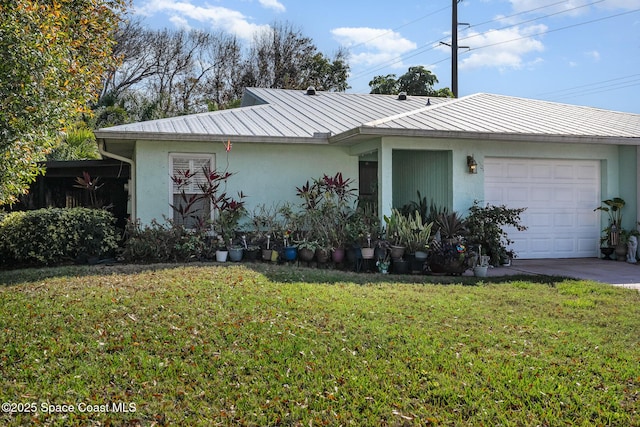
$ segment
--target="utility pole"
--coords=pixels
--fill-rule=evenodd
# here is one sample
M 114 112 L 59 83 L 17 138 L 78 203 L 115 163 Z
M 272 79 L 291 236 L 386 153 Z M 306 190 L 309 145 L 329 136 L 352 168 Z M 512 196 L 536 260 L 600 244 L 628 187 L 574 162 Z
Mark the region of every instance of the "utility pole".
M 458 98 L 458 48 L 469 48 L 465 46 L 458 46 L 458 25 L 470 25 L 465 23 L 458 23 L 457 4 L 463 0 L 452 0 L 452 41 L 450 46 L 451 48 L 452 61 L 451 66 L 451 79 L 452 91 L 455 98 Z
M 452 26 L 451 61 L 451 78 L 452 90 L 454 98 L 458 98 L 458 26 L 457 5 L 460 0 L 452 0 Z

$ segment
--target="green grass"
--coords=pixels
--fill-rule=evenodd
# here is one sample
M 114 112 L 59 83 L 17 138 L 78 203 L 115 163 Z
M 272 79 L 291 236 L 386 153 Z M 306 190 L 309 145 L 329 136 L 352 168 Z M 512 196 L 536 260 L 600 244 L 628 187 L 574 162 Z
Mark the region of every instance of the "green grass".
M 406 425 L 485 426 L 618 426 L 640 425 L 640 292 L 561 278 L 503 278 L 503 283 L 475 282 L 474 278 L 456 278 L 465 284 L 409 283 L 428 279 L 420 276 L 397 277 L 256 264 L 248 266 L 76 267 L 0 272 L 0 401 L 36 405 L 35 413 L 0 413 L 0 424 L 68 426 L 103 425 L 301 425 L 402 426 Z M 136 412 L 79 413 L 80 405 L 107 405 L 115 401 Z M 75 412 L 47 413 L 48 405 L 74 405 Z

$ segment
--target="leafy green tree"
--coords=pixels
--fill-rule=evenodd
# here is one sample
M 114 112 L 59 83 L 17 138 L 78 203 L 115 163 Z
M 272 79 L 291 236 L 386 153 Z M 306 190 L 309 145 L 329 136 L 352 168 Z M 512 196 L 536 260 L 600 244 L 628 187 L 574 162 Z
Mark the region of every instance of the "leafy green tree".
M 398 87 L 401 92 L 405 92 L 409 95 L 424 96 L 433 95 L 434 93 L 433 85 L 438 82 L 437 77 L 422 66 L 414 66 L 408 68 L 408 72 L 399 77 L 398 82 Z
M 376 76 L 368 83 L 371 88 L 371 94 L 396 94 L 399 92 L 398 87 L 398 82 L 395 74 L 389 74 L 385 76 Z
M 129 0 L 0 0 L 0 50 L 2 57 L 0 64 L 0 205 L 14 202 L 18 195 L 26 193 L 29 185 L 43 169 L 37 164 L 61 142 L 61 132 L 82 113 L 88 111 L 89 104 L 96 99 L 105 70 L 114 65 L 112 34 Z
M 389 74 L 385 76 L 375 76 L 369 83 L 372 94 L 396 94 L 402 92 L 408 93 L 406 95 L 423 96 L 454 97 L 449 88 L 434 89 L 434 84 L 438 83 L 437 77 L 423 66 L 411 66 L 408 71 L 397 79 L 395 74 Z

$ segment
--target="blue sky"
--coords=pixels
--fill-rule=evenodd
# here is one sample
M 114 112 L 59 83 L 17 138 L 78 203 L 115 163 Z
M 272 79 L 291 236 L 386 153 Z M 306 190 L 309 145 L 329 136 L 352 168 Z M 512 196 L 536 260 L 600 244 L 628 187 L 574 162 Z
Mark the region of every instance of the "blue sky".
M 458 21 L 469 25 L 459 25 L 459 45 L 469 47 L 459 49 L 459 96 L 484 92 L 554 101 L 636 113 L 640 113 L 640 0 L 462 0 L 458 5 Z M 410 66 L 423 65 L 438 77 L 436 88 L 451 86 L 450 48 L 441 43 L 450 41 L 452 0 L 409 1 L 289 0 L 134 0 L 135 13 L 142 18 L 145 25 L 155 28 L 189 28 L 228 32 L 248 43 L 256 31 L 273 22 L 288 22 L 312 39 L 321 52 L 331 56 L 341 46 L 350 52 L 350 92 L 369 93 L 368 83 L 374 76 L 390 74 L 402 75 Z

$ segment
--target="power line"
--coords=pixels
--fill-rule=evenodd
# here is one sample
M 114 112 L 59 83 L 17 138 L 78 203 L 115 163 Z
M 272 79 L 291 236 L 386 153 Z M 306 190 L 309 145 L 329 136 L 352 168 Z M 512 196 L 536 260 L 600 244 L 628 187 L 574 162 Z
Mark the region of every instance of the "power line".
M 616 14 L 608 16 L 566 26 L 548 30 L 542 31 L 537 33 L 499 42 L 489 44 L 479 47 L 475 48 L 471 48 L 470 51 L 478 50 L 499 45 L 521 40 L 542 35 L 564 30 L 577 27 L 594 23 L 638 12 L 640 11 L 640 9 L 634 9 L 634 10 L 623 12 Z
M 365 76 L 370 76 L 375 72 L 397 63 L 435 49 L 439 43 L 444 41 L 449 37 L 443 37 L 435 41 L 424 44 L 422 48 L 416 49 L 409 54 L 397 56 L 388 60 L 373 68 L 368 69 L 352 76 L 351 79 L 356 80 Z M 551 4 L 519 12 L 511 15 L 500 17 L 477 24 L 472 25 L 468 28 L 477 27 L 515 17 L 520 15 L 527 14 L 546 8 L 558 5 L 566 1 L 560 1 Z M 547 18 L 556 15 L 573 11 L 577 9 L 599 3 L 605 0 L 599 0 L 594 2 L 584 5 L 549 14 L 532 19 L 513 24 L 497 29 L 498 30 L 509 28 L 533 21 Z M 490 30 L 470 36 L 459 39 L 464 40 L 483 35 L 495 30 Z M 443 60 L 429 63 L 433 65 L 443 62 Z M 431 14 L 434 14 L 450 7 L 445 7 Z M 537 35 L 531 35 L 523 38 L 533 37 Z M 364 42 L 356 46 L 364 44 Z M 376 38 L 383 36 L 379 35 Z
M 600 93 L 614 91 L 631 87 L 640 86 L 640 74 L 633 74 L 629 75 L 581 85 L 575 86 L 569 88 L 552 91 L 544 92 L 537 95 L 545 99 L 552 100 L 560 100 L 573 98 Z
M 591 6 L 604 1 L 605 0 L 597 0 L 597 1 L 561 11 L 549 14 L 512 24 L 506 26 L 465 37 L 461 38 L 461 40 L 466 40 L 484 35 L 492 31 L 498 31 L 515 27 L 532 22 L 547 18 L 565 13 L 574 11 L 578 9 Z M 496 20 L 492 21 L 487 21 L 487 23 L 497 21 Z M 536 8 L 532 10 L 537 10 Z
M 383 36 L 394 32 L 400 29 L 413 24 L 443 11 L 449 8 L 449 6 L 442 8 L 428 14 L 420 17 L 416 19 L 394 28 L 386 31 L 368 40 L 358 43 L 350 47 L 353 48 L 358 47 L 366 44 Z

